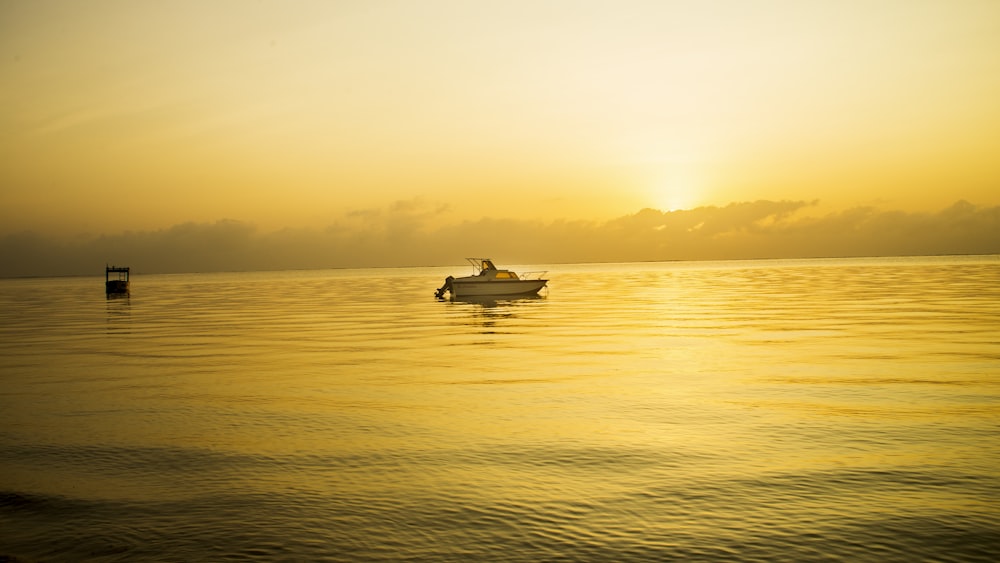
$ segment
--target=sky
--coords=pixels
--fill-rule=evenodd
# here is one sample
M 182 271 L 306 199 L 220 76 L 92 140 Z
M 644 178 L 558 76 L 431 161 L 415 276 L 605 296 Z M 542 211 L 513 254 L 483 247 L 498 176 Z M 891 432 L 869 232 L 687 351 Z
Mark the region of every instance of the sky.
M 462 256 L 504 253 L 521 262 L 871 254 L 875 253 L 1000 253 L 1000 1 L 740 1 L 537 0 L 477 1 L 106 1 L 0 0 L 0 264 L 0 275 L 75 273 L 85 260 L 139 261 L 151 272 L 213 267 L 212 256 L 230 269 L 460 263 Z M 218 236 L 241 238 L 243 262 L 217 249 L 198 263 L 179 255 L 219 242 Z M 938 234 L 878 246 L 896 236 L 879 228 Z M 803 231 L 826 238 L 826 246 L 802 247 Z M 673 228 L 700 216 L 684 233 Z

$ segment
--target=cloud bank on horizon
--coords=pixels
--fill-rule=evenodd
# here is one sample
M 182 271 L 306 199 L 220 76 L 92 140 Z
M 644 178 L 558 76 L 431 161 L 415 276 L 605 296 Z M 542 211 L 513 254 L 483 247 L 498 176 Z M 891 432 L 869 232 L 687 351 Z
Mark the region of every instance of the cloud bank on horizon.
M 1000 206 L 984 207 L 961 201 L 934 213 L 893 211 L 863 206 L 813 217 L 807 213 L 817 202 L 761 200 L 667 212 L 649 208 L 606 222 L 559 220 L 550 222 L 522 219 L 484 218 L 441 227 L 430 227 L 435 216 L 448 210 L 445 205 L 415 199 L 398 202 L 386 208 L 350 212 L 324 230 L 292 229 L 264 232 L 249 223 L 224 219 L 213 223 L 186 223 L 155 231 L 135 231 L 59 240 L 28 231 L 0 237 L 0 277 L 83 275 L 99 272 L 105 263 L 127 264 L 140 273 L 163 273 L 447 265 L 460 263 L 464 256 L 487 255 L 509 263 L 521 264 L 874 256 L 895 256 L 1000 253 Z

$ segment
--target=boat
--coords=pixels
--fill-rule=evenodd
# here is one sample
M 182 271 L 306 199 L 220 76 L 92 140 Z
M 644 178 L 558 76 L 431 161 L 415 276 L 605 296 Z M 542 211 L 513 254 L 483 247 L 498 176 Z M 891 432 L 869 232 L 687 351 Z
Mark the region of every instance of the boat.
M 129 279 L 130 267 L 106 266 L 106 295 L 119 294 L 127 294 L 129 291 Z M 111 277 L 113 273 L 115 276 Z
M 521 276 L 510 270 L 497 268 L 493 261 L 488 258 L 465 258 L 473 267 L 473 275 L 457 278 L 449 276 L 444 280 L 444 285 L 436 290 L 435 296 L 440 299 L 448 292 L 452 298 L 460 298 L 474 296 L 528 296 L 537 294 L 539 290 L 546 286 L 548 279 L 541 279 L 545 272 L 532 272 L 526 273 Z

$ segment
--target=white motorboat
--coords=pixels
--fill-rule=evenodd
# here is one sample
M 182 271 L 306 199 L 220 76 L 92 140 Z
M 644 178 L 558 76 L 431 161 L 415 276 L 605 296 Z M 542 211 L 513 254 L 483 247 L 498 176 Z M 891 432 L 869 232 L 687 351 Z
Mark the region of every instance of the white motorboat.
M 546 272 L 532 272 L 519 276 L 513 271 L 497 268 L 490 258 L 467 258 L 474 270 L 474 275 L 456 278 L 451 276 L 446 278 L 443 286 L 436 291 L 435 296 L 441 299 L 447 291 L 454 298 L 458 298 L 474 296 L 515 296 L 534 295 L 547 284 L 548 280 L 540 278 Z

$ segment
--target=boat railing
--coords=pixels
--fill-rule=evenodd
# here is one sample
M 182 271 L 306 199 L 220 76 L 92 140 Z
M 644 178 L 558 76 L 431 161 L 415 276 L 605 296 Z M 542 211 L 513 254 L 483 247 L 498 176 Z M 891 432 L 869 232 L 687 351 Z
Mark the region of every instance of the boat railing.
M 527 271 L 520 274 L 520 278 L 524 280 L 539 280 L 543 278 L 547 271 Z

